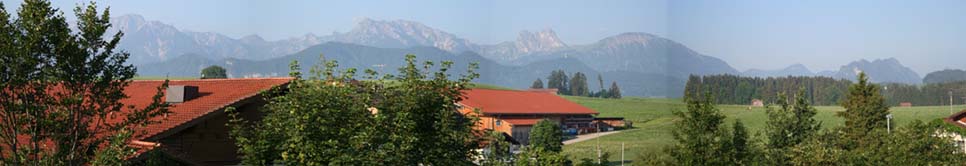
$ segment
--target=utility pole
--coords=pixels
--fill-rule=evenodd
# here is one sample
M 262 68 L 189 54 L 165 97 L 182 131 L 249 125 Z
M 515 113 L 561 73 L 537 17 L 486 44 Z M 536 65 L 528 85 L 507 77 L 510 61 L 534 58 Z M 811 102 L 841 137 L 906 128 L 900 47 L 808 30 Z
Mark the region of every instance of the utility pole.
M 949 114 L 951 115 L 953 112 L 953 107 L 952 105 L 953 99 L 952 95 L 953 93 L 951 90 L 948 92 L 949 96 Z
M 886 114 L 887 122 L 887 133 L 890 133 L 891 135 L 891 119 L 893 118 L 892 114 L 888 114 L 887 116 Z
M 624 153 L 624 144 L 626 143 L 622 142 L 621 151 L 621 166 L 624 166 L 624 160 L 625 162 Z
M 598 121 L 597 123 L 596 121 L 596 126 L 597 130 L 595 134 L 597 135 L 597 137 L 593 139 L 596 139 L 597 157 L 598 155 L 597 160 L 598 165 L 600 165 L 602 161 L 601 160 L 602 156 L 600 146 L 600 121 Z

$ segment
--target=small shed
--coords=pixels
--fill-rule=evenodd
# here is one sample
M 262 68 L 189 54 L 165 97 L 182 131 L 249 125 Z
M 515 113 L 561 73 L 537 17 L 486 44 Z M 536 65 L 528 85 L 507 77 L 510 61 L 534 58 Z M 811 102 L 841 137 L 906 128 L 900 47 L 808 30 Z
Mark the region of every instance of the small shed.
M 623 117 L 595 117 L 594 119 L 595 123 L 604 126 L 615 127 L 622 128 L 631 127 L 631 124 L 626 121 Z
M 758 99 L 753 99 L 751 102 L 751 106 L 756 107 L 764 107 L 764 102 L 762 100 Z
M 911 102 L 901 102 L 900 105 L 900 107 L 911 107 L 913 106 Z

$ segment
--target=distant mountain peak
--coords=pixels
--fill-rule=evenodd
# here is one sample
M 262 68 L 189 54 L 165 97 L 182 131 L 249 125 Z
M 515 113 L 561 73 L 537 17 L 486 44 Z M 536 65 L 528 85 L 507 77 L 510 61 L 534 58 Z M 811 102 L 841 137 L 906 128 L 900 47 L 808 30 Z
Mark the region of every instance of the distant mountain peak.
M 250 35 L 248 35 L 241 38 L 240 40 L 244 41 L 245 42 L 265 42 L 265 41 L 261 36 L 254 34 Z
M 350 43 L 354 43 L 371 46 L 393 48 L 404 48 L 420 46 L 429 46 L 452 52 L 459 52 L 471 50 L 475 50 L 478 46 L 466 40 L 441 30 L 435 29 L 418 22 L 403 20 L 397 20 L 389 21 L 366 18 L 360 18 L 353 29 L 346 33 L 336 34 L 335 41 Z
M 607 45 L 633 44 L 646 44 L 650 41 L 658 38 L 660 38 L 652 34 L 641 32 L 629 32 L 623 33 L 613 36 L 609 37 L 603 39 L 598 42 Z
M 146 20 L 142 15 L 134 14 L 127 14 L 120 16 L 116 17 L 116 19 L 121 20 L 126 20 L 136 22 L 146 22 Z
M 855 80 L 859 72 L 863 72 L 868 75 L 868 76 L 872 82 L 881 83 L 895 83 L 918 84 L 922 82 L 922 80 L 918 73 L 903 65 L 895 58 L 887 58 L 885 59 L 875 59 L 871 61 L 864 59 L 857 60 L 841 67 L 840 69 L 833 77 L 845 79 Z
M 543 51 L 551 51 L 556 49 L 568 47 L 557 35 L 552 29 L 547 29 L 537 32 L 530 32 L 525 30 L 520 32 L 517 39 L 516 45 L 519 50 L 524 53 Z
M 787 67 L 781 69 L 775 70 L 750 69 L 741 73 L 745 76 L 758 77 L 774 77 L 797 76 L 811 76 L 816 75 L 812 71 L 802 64 L 794 64 Z

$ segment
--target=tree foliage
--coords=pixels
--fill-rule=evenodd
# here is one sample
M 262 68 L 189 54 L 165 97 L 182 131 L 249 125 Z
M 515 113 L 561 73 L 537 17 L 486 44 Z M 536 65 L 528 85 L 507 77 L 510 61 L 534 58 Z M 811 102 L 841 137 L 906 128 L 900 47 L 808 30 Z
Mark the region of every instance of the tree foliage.
M 457 104 L 461 99 L 461 91 L 478 75 L 473 72 L 476 65 L 472 64 L 466 75 L 453 81 L 446 72 L 453 63 L 445 61 L 436 66 L 430 61 L 418 66 L 414 55 L 406 55 L 406 65 L 400 69 L 400 74 L 380 76 L 372 70 L 366 70 L 368 81 L 355 81 L 355 69 L 336 71 L 337 65 L 336 61 L 327 61 L 324 67 L 317 66 L 312 69 L 312 76 L 302 80 L 297 63 L 293 62 L 291 75 L 297 78 L 288 85 L 288 93 L 270 99 L 264 110 L 267 114 L 261 122 L 246 122 L 234 117 L 230 124 L 232 136 L 240 146 L 240 152 L 246 165 L 263 165 L 273 163 L 291 165 L 469 165 L 479 144 L 475 135 L 480 133 L 473 129 L 476 119 L 459 113 Z M 435 68 L 439 71 L 426 74 L 429 70 Z
M 576 72 L 569 82 L 570 86 L 568 89 L 570 94 L 568 95 L 581 96 L 589 96 L 591 93 L 588 87 L 587 78 L 584 74 L 580 72 Z
M 766 110 L 768 116 L 767 125 L 764 132 L 768 140 L 765 144 L 767 155 L 764 161 L 771 165 L 786 165 L 790 156 L 788 156 L 786 150 L 799 144 L 809 139 L 818 132 L 821 127 L 820 122 L 813 118 L 817 113 L 816 109 L 810 105 L 805 96 L 804 90 L 800 90 L 795 96 L 793 105 L 786 100 L 788 99 L 784 94 L 780 94 L 777 103 L 780 108 L 776 110 L 769 106 Z
M 571 161 L 567 160 L 568 156 L 563 154 L 562 153 L 544 149 L 540 147 L 533 146 L 529 147 L 526 147 L 521 150 L 522 152 L 516 156 L 515 165 L 522 166 L 551 166 L 570 165 Z
M 544 150 L 555 152 L 561 152 L 562 148 L 563 134 L 557 122 L 547 119 L 543 119 L 533 126 L 530 135 L 529 143 L 531 147 L 538 147 Z
M 561 70 L 556 70 L 551 72 L 551 74 L 548 78 L 547 84 L 547 88 L 553 88 L 558 89 L 558 93 L 564 95 L 609 98 L 622 98 L 621 93 L 616 81 L 612 83 L 610 89 L 604 89 L 603 80 L 602 76 L 598 74 L 598 81 L 600 88 L 600 90 L 596 92 L 590 90 L 587 77 L 584 73 L 578 72 L 575 73 L 569 78 L 565 71 Z M 538 78 L 530 88 L 538 87 L 537 83 L 542 81 Z
M 556 89 L 558 90 L 558 93 L 565 95 L 569 95 L 571 94 L 569 90 L 570 85 L 569 85 L 568 81 L 569 81 L 567 74 L 562 70 L 554 70 L 556 71 L 552 71 L 550 76 L 548 76 L 547 87 L 547 88 Z
M 94 3 L 80 5 L 74 9 L 77 16 L 76 30 L 72 30 L 60 10 L 52 7 L 50 2 L 42 0 L 26 0 L 21 4 L 17 16 L 13 16 L 0 6 L 0 72 L 0 119 L 0 143 L 4 149 L 0 150 L 3 165 L 117 165 L 135 153 L 126 143 L 139 134 L 134 132 L 136 128 L 152 123 L 151 118 L 167 112 L 167 105 L 160 100 L 166 83 L 159 87 L 152 103 L 137 107 L 120 103 L 127 96 L 122 92 L 130 83 L 135 74 L 135 67 L 125 63 L 130 54 L 115 49 L 124 33 L 106 34 L 107 29 L 111 26 L 109 10 L 99 11 Z M 103 38 L 110 35 L 110 39 Z
M 538 78 L 539 79 L 536 79 L 530 87 L 532 89 L 542 89 L 544 88 L 544 84 L 542 80 Z
M 719 104 L 735 104 L 746 105 L 750 103 L 752 99 L 761 99 L 768 103 L 777 103 L 778 93 L 793 94 L 804 88 L 806 99 L 811 103 L 817 105 L 837 105 L 844 99 L 849 86 L 853 82 L 842 79 L 835 79 L 827 77 L 776 77 L 762 78 L 744 77 L 732 75 L 711 75 L 707 76 L 690 76 L 686 85 L 686 92 L 697 94 L 704 91 L 711 91 Z M 885 104 L 891 106 L 897 106 L 907 102 L 914 105 L 949 105 L 949 91 L 953 92 L 953 105 L 964 104 L 960 97 L 966 97 L 966 81 L 952 81 L 946 82 L 928 83 L 924 85 L 915 85 L 892 83 L 883 84 L 878 87 L 880 92 L 886 99 Z
M 201 79 L 214 79 L 227 78 L 227 70 L 221 66 L 213 65 L 203 69 L 201 72 Z
M 808 102 L 820 105 L 833 105 L 839 103 L 844 96 L 850 81 L 842 79 L 835 79 L 828 77 L 772 77 L 766 78 L 748 77 L 744 77 L 733 75 L 719 75 L 697 76 L 691 75 L 685 86 L 686 93 L 701 95 L 705 92 L 712 92 L 708 95 L 714 95 L 718 104 L 735 104 L 746 105 L 750 104 L 753 99 L 760 99 L 767 103 L 776 103 L 779 99 L 778 94 L 782 93 L 787 94 L 793 94 L 800 90 L 804 89 Z
M 721 114 L 710 95 L 705 95 L 706 97 L 702 99 L 693 98 L 693 95 L 686 94 L 685 101 L 687 105 L 687 110 L 683 112 L 679 111 L 673 112 L 680 120 L 674 124 L 676 129 L 672 133 L 675 142 L 665 150 L 670 156 L 670 163 L 677 165 L 729 165 L 734 163 L 732 156 L 734 150 L 732 144 L 731 136 L 722 125 L 724 122 L 725 116 Z
M 612 82 L 610 89 L 605 91 L 607 95 L 603 96 L 605 98 L 618 98 L 616 99 L 622 98 L 622 95 L 620 89 L 617 84 L 616 82 Z
M 513 164 L 513 155 L 510 150 L 510 146 L 509 142 L 505 141 L 507 139 L 502 132 L 492 131 L 487 133 L 485 150 L 483 153 L 484 160 L 481 161 L 480 165 L 504 166 L 508 166 Z
M 716 95 L 706 94 L 704 101 L 695 101 L 687 94 L 688 111 L 675 113 L 682 119 L 676 125 L 678 130 L 674 131 L 675 144 L 667 148 L 668 156 L 652 155 L 642 156 L 644 164 L 665 165 L 960 165 L 966 160 L 961 156 L 965 153 L 947 136 L 950 131 L 945 131 L 942 122 L 927 124 L 915 121 L 890 133 L 885 130 L 885 116 L 888 112 L 888 107 L 883 104 L 883 96 L 877 92 L 879 86 L 869 83 L 865 74 L 860 74 L 858 83 L 851 85 L 846 100 L 841 103 L 847 109 L 839 115 L 846 120 L 846 125 L 829 130 L 818 131 L 821 125 L 814 119 L 815 111 L 802 91 L 797 92 L 793 104 L 783 93 L 773 100 L 779 103 L 779 109 L 768 108 L 768 126 L 764 132 L 767 140 L 760 143 L 748 138 L 742 124 L 738 122 L 734 123 L 731 135 L 725 135 L 720 125 L 723 118 L 707 99 Z
M 858 80 L 856 84 L 851 85 L 845 99 L 840 106 L 845 107 L 845 111 L 836 113 L 836 115 L 845 119 L 845 126 L 841 129 L 845 133 L 846 141 L 846 147 L 850 148 L 874 145 L 868 139 L 876 139 L 868 136 L 877 129 L 886 129 L 886 117 L 889 113 L 889 107 L 885 105 L 885 100 L 879 92 L 878 85 L 870 83 L 865 73 L 859 73 Z

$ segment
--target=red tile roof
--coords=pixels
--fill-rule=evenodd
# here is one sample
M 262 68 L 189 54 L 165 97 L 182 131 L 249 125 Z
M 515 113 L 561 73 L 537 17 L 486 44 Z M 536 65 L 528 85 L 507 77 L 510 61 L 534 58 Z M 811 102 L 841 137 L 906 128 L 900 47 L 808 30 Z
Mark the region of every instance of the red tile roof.
M 139 133 L 127 144 L 138 149 L 135 157 L 162 145 L 152 142 L 144 141 L 152 139 L 157 140 L 161 134 L 177 132 L 171 129 L 188 126 L 181 126 L 197 120 L 203 120 L 204 116 L 209 115 L 237 102 L 255 97 L 262 92 L 289 83 L 292 78 L 247 78 L 245 79 L 216 79 L 194 80 L 171 80 L 168 85 L 183 85 L 198 86 L 199 96 L 193 99 L 180 103 L 173 103 L 169 108 L 170 113 L 166 116 L 156 117 L 151 120 L 159 122 L 137 129 Z M 143 109 L 151 103 L 158 87 L 165 81 L 161 80 L 138 80 L 131 82 L 124 92 L 129 98 L 120 100 L 123 104 L 129 106 L 133 105 L 135 109 Z M 29 136 L 24 135 L 16 137 L 23 142 L 28 142 Z M 122 111 L 123 114 L 132 110 L 125 106 Z M 47 141 L 45 147 L 53 146 L 53 142 Z M 112 121 L 123 119 L 124 118 L 107 120 Z
M 507 123 L 511 124 L 515 126 L 530 126 L 534 125 L 542 119 L 538 118 L 515 118 L 511 119 L 499 119 L 504 121 Z
M 173 103 L 169 108 L 170 114 L 163 117 L 155 117 L 160 123 L 151 124 L 143 128 L 144 134 L 136 139 L 147 139 L 155 137 L 167 131 L 217 111 L 237 102 L 253 97 L 264 91 L 268 90 L 274 87 L 287 84 L 292 78 L 249 78 L 247 79 L 216 79 L 194 80 L 171 80 L 168 85 L 183 85 L 198 86 L 199 97 L 180 103 Z M 143 108 L 151 103 L 153 95 L 156 93 L 156 88 L 162 84 L 164 80 L 146 80 L 144 81 L 134 81 L 123 91 L 130 97 L 121 101 L 126 105 L 134 105 L 139 109 Z
M 461 104 L 474 108 L 480 109 L 481 113 L 486 114 L 599 114 L 597 112 L 578 104 L 569 101 L 556 95 L 542 92 L 534 92 L 510 90 L 473 89 L 463 91 L 464 98 Z

